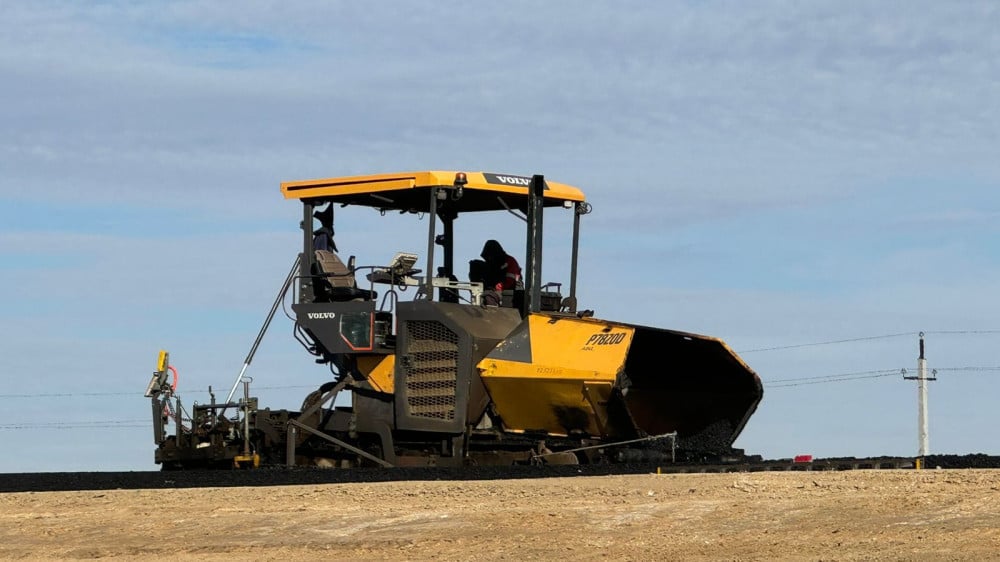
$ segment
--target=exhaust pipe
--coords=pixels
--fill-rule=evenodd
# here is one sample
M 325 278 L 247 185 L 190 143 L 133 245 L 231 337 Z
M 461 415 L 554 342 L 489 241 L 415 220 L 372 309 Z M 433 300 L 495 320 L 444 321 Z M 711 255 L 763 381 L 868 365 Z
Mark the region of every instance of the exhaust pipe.
M 525 297 L 522 309 L 522 316 L 526 316 L 530 313 L 541 311 L 541 277 L 544 194 L 545 183 L 544 176 L 535 174 L 532 178 L 528 191 L 527 220 L 527 243 L 525 278 Z

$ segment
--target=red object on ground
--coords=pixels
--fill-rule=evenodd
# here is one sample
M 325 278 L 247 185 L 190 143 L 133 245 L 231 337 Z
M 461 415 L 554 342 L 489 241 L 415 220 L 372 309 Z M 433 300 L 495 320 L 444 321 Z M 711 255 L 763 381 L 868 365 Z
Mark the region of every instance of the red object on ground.
M 796 455 L 793 460 L 794 463 L 805 463 L 812 462 L 813 458 L 812 455 Z

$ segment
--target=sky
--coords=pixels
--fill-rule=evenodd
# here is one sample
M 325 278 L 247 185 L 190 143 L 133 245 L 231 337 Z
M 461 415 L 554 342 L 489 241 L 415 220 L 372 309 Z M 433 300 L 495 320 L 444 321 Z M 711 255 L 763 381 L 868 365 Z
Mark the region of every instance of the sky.
M 216 2 L 5 2 L 0 47 L 0 445 L 0 471 L 155 470 L 149 401 L 142 396 L 160 348 L 169 350 L 186 404 L 228 391 L 300 246 L 299 206 L 281 197 L 280 181 L 434 168 L 536 175 L 582 188 L 595 210 L 582 221 L 579 299 L 599 317 L 717 336 L 735 348 L 764 381 L 764 399 L 735 445 L 763 457 L 913 455 L 917 452 L 917 388 L 900 373 L 917 367 L 918 332 L 925 332 L 928 366 L 938 371 L 929 391 L 931 452 L 1000 454 L 1000 295 L 1000 6 L 993 2 L 518 2 L 479 4 L 452 2 L 247 2 L 238 9 Z M 248 372 L 263 406 L 293 409 L 330 374 L 297 346 L 289 320 L 279 313 Z M 414 217 L 385 217 L 360 209 L 337 214 L 338 246 L 363 264 L 383 264 L 400 249 L 420 252 L 427 224 Z M 569 221 L 557 212 L 546 214 L 546 281 L 565 282 Z M 458 250 L 474 257 L 482 240 L 521 225 L 510 215 L 455 226 L 465 238 Z M 509 234 L 504 245 L 522 248 L 524 235 Z

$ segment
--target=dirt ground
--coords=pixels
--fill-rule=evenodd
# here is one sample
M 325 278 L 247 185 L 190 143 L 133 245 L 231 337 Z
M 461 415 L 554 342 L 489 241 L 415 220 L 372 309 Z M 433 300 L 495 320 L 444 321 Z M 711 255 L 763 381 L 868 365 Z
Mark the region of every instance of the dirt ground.
M 234 556 L 255 560 L 425 560 L 613 559 L 618 560 L 1000 560 L 1000 470 L 808 472 L 610 476 L 507 481 L 453 482 L 444 481 L 276 487 L 0 494 L 0 557 L 7 559 L 79 559 L 84 558 L 233 560 Z

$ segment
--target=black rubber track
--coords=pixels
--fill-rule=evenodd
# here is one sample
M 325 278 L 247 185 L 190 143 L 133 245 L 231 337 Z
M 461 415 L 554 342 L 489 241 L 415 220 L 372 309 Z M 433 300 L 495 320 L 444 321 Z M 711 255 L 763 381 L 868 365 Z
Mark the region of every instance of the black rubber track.
M 788 459 L 747 463 L 734 463 L 722 465 L 666 465 L 644 464 L 487 467 L 443 468 L 343 469 L 295 468 L 271 468 L 251 470 L 205 470 L 193 471 L 0 473 L 0 492 L 28 492 L 127 489 L 158 489 L 300 485 L 421 480 L 486 480 L 656 473 L 658 469 L 664 472 L 741 472 L 789 470 L 846 470 L 854 468 L 906 468 L 912 459 L 877 457 L 866 459 L 843 458 L 815 460 L 811 463 L 793 463 Z M 975 455 L 937 455 L 925 457 L 925 468 L 1000 468 L 1000 456 Z

